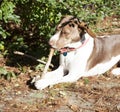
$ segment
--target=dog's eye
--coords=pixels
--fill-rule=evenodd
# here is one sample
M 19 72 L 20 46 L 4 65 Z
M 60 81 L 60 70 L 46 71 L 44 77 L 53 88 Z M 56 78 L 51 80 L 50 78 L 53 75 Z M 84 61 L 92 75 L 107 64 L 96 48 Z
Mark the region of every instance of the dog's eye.
M 76 26 L 72 23 L 68 25 L 71 27 L 75 27 Z
M 78 24 L 78 21 L 76 20 L 73 22 L 76 24 Z
M 62 31 L 62 34 L 66 34 L 65 35 L 69 33 L 65 31 Z

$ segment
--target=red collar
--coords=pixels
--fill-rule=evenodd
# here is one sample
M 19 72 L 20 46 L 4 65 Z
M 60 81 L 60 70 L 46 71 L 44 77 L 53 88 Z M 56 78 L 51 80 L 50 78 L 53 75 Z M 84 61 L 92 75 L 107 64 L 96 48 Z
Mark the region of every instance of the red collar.
M 89 40 L 89 38 L 87 39 L 83 42 L 83 44 L 76 48 L 70 47 L 66 47 L 62 48 L 59 50 L 61 54 L 67 53 L 68 52 L 75 51 L 80 48 L 85 46 Z

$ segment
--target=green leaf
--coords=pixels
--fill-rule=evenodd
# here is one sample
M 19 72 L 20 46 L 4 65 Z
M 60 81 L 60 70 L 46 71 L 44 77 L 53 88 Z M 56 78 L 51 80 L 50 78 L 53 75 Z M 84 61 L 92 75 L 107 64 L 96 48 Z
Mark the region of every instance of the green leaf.
M 0 10 L 0 20 L 2 20 L 2 10 Z
M 0 67 L 0 74 L 6 75 L 8 73 L 6 69 L 2 67 Z
M 9 80 L 11 79 L 11 73 L 10 72 L 6 74 L 6 79 Z
M 7 80 L 10 80 L 12 78 L 16 78 L 16 76 L 14 72 L 9 72 L 6 74 Z
M 84 82 L 85 84 L 89 84 L 89 79 L 88 78 L 84 78 Z
M 3 51 L 4 49 L 4 45 L 0 43 L 0 50 Z

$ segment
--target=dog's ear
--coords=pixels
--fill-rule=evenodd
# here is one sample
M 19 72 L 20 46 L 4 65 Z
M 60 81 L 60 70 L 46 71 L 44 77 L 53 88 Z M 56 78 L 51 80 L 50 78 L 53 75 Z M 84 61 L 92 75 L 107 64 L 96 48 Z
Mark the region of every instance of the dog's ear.
M 66 24 L 72 19 L 75 17 L 70 15 L 65 15 L 67 16 L 63 16 L 60 21 L 60 22 L 57 27 L 58 29 Z
M 80 27 L 86 30 L 87 33 L 94 38 L 96 38 L 96 34 L 90 29 L 89 28 L 87 24 L 83 22 L 79 22 L 79 27 Z

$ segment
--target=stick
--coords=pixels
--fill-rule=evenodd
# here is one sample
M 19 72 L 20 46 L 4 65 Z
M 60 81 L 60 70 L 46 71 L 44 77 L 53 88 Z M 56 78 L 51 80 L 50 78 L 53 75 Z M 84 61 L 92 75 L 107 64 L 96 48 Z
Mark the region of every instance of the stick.
M 45 77 L 44 76 L 48 69 L 50 65 L 52 58 L 52 57 L 54 53 L 54 49 L 52 48 L 51 47 L 50 52 L 48 58 L 48 60 L 45 67 L 41 77 Z
M 21 56 L 25 56 L 32 59 L 37 61 L 41 63 L 42 64 L 46 65 L 47 63 L 46 62 L 39 59 L 37 59 L 34 57 L 24 53 L 19 51 L 14 51 L 14 54 L 21 55 Z M 51 67 L 54 67 L 52 66 L 54 65 L 50 64 Z

